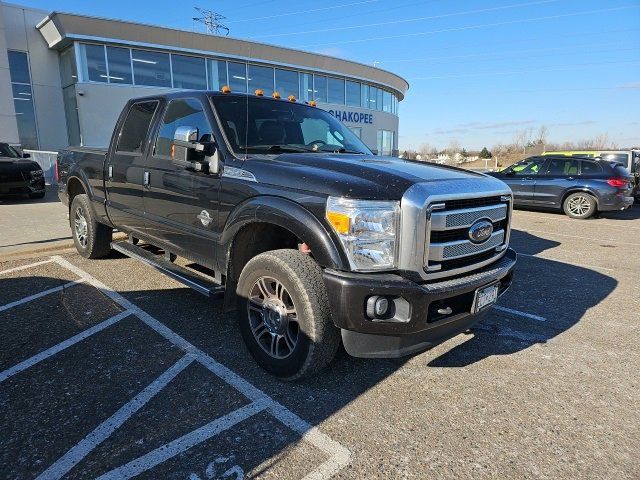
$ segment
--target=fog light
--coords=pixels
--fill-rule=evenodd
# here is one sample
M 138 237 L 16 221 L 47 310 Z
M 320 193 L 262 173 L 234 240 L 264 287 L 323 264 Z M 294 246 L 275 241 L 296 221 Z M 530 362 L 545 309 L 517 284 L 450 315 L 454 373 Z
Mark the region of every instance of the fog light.
M 380 318 L 384 316 L 388 313 L 389 309 L 389 302 L 387 298 L 382 296 L 372 296 L 367 299 L 366 309 L 366 313 L 369 318 Z

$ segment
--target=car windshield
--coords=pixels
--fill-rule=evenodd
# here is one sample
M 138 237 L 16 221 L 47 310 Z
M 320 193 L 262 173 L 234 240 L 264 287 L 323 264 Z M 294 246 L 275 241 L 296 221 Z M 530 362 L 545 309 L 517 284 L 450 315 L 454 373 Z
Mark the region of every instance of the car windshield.
M 17 158 L 21 158 L 21 156 L 17 150 L 11 146 L 6 143 L 0 143 L 0 156 L 3 157 Z
M 327 152 L 340 153 L 371 154 L 370 150 L 345 126 L 329 113 L 321 109 L 284 100 L 277 101 L 265 98 L 233 95 L 216 95 L 211 97 L 214 106 L 219 117 L 226 136 L 235 153 L 246 154 L 276 154 L 292 152 L 305 152 L 314 153 Z

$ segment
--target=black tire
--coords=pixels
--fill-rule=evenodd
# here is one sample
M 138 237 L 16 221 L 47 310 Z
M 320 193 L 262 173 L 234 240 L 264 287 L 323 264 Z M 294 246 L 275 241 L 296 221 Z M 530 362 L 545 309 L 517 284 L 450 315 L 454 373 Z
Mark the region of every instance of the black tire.
M 329 302 L 319 265 L 309 256 L 294 250 L 276 250 L 261 254 L 250 260 L 241 272 L 237 287 L 239 325 L 245 343 L 256 362 L 269 373 L 287 381 L 291 381 L 315 374 L 331 362 L 340 344 L 340 331 L 332 323 Z M 261 291 L 260 286 L 276 291 L 278 282 L 281 286 L 280 297 L 260 296 L 254 293 Z M 279 329 L 286 323 L 285 331 L 275 332 L 269 315 L 274 315 Z M 275 355 L 267 352 L 265 344 L 269 344 L 272 352 L 275 337 Z M 290 353 L 284 358 L 276 358 L 283 351 Z M 261 336 L 255 336 L 253 328 L 262 332 Z M 256 327 L 261 320 L 264 328 Z M 294 343 L 292 331 L 297 331 Z M 281 296 L 282 306 L 276 304 Z M 275 301 L 275 305 L 263 305 Z M 294 313 L 287 313 L 291 309 Z
M 110 245 L 112 238 L 112 228 L 103 224 L 97 222 L 90 205 L 90 200 L 86 194 L 79 194 L 73 198 L 70 210 L 69 220 L 73 238 L 76 249 L 83 257 L 92 259 L 104 257 L 110 253 Z M 76 228 L 76 221 L 80 223 Z
M 563 202 L 563 209 L 565 214 L 571 218 L 578 219 L 586 219 L 592 216 L 596 212 L 597 204 L 595 197 L 585 192 L 576 192 L 568 195 Z
M 47 192 L 42 191 L 44 192 L 39 192 L 30 194 L 29 197 L 29 198 L 34 199 L 41 199 L 45 197 L 45 193 Z

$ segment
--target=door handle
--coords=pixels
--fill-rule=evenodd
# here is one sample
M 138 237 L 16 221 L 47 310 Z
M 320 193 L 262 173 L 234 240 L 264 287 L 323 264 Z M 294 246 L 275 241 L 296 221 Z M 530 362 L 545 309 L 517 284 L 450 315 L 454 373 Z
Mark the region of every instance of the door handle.
M 110 182 L 113 178 L 113 165 L 109 165 L 108 168 L 108 179 Z
M 143 177 L 143 185 L 148 187 L 150 183 L 150 173 L 147 171 L 145 171 Z

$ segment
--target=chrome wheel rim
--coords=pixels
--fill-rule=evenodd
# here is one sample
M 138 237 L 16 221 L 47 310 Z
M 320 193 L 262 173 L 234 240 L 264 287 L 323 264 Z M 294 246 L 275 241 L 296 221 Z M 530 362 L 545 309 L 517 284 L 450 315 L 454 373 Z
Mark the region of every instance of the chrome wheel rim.
M 74 227 L 76 239 L 77 239 L 79 244 L 84 248 L 87 246 L 88 240 L 88 225 L 82 209 L 82 207 L 78 207 L 75 212 L 74 221 Z
M 253 285 L 250 290 L 247 304 L 250 327 L 255 340 L 265 353 L 276 359 L 284 359 L 290 356 L 296 347 L 300 333 L 300 328 L 297 316 L 297 310 L 289 293 L 281 282 L 271 277 L 260 277 Z
M 569 211 L 573 214 L 578 216 L 582 216 L 586 214 L 589 210 L 591 206 L 590 200 L 586 197 L 582 195 L 574 197 L 569 201 L 568 206 Z

